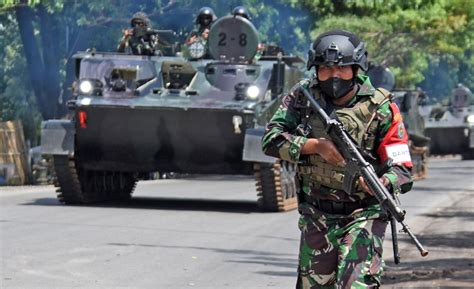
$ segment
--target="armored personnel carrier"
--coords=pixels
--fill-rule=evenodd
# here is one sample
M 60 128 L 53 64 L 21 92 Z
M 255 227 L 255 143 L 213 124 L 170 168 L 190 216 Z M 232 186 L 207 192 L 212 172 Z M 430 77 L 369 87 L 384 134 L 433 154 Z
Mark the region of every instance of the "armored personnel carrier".
M 474 99 L 470 90 L 460 83 L 453 91 L 451 96 L 446 103 L 431 107 L 431 111 L 426 118 L 426 133 L 431 139 L 430 154 L 437 155 L 460 154 L 463 159 L 474 159 Z
M 423 92 L 419 90 L 395 90 L 395 78 L 392 72 L 386 67 L 379 65 L 374 65 L 369 69 L 368 74 L 374 87 L 382 87 L 392 92 L 393 101 L 397 104 L 403 117 L 405 127 L 409 137 L 409 146 L 413 164 L 412 175 L 415 180 L 425 178 L 427 173 L 427 159 L 430 139 L 425 134 L 425 123 L 421 114 L 420 114 L 419 103 L 423 100 L 424 96 Z
M 73 113 L 72 120 L 54 120 L 43 122 L 42 141 L 43 154 L 52 154 L 57 175 L 58 199 L 67 204 L 87 204 L 130 198 L 137 180 L 137 175 L 156 171 L 192 174 L 224 174 L 255 175 L 259 208 L 268 211 L 286 211 L 296 208 L 295 165 L 266 156 L 262 153 L 260 141 L 265 123 L 279 104 L 279 97 L 302 77 L 300 66 L 305 64 L 299 57 L 278 55 L 254 59 L 258 43 L 258 34 L 251 22 L 239 16 L 226 16 L 216 21 L 211 30 L 206 46 L 190 49 L 191 59 L 176 57 L 141 56 L 112 53 L 79 53 L 75 55 L 77 86 L 75 98 L 69 103 Z M 206 54 L 201 50 L 206 48 L 213 59 L 200 58 Z

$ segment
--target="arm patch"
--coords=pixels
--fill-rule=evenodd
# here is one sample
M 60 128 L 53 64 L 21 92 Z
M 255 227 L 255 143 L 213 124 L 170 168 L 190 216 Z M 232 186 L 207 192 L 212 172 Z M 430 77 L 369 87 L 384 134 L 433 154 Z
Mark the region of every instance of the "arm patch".
M 392 114 L 392 120 L 389 128 L 378 148 L 377 152 L 380 157 L 382 162 L 385 162 L 389 157 L 392 158 L 395 164 L 402 164 L 408 167 L 412 167 L 411 157 L 409 152 L 408 141 L 408 135 L 404 126 L 402 116 L 396 104 L 394 103 L 390 103 L 390 107 Z

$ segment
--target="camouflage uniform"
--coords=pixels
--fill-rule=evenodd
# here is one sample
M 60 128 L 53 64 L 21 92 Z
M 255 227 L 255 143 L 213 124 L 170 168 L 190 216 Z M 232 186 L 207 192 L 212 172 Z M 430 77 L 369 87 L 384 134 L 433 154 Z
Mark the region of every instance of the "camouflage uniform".
M 128 46 L 131 50 L 132 54 L 137 55 L 155 55 L 159 50 L 159 40 L 158 36 L 154 33 L 150 33 L 150 21 L 144 12 L 138 12 L 134 14 L 131 20 L 131 26 L 137 20 L 143 23 L 144 27 L 133 27 L 133 34 L 127 38 L 124 36 L 121 40 L 117 48 L 117 52 L 124 53 Z
M 382 212 L 375 198 L 359 189 L 352 196 L 342 190 L 341 179 L 335 175 L 343 175 L 345 169 L 329 165 L 317 155 L 299 155 L 308 138 L 302 131 L 306 128 L 301 126 L 306 122 L 310 125 L 309 134 L 313 137 L 325 137 L 324 129 L 318 125 L 317 118 L 298 94 L 294 91 L 282 98 L 282 103 L 267 126 L 262 142 L 263 149 L 266 154 L 285 160 L 298 163 L 297 183 L 299 184 L 299 226 L 301 233 L 297 288 L 377 288 L 380 284 L 380 277 L 383 269 L 382 244 L 387 224 L 387 216 Z M 407 143 L 407 136 L 398 108 L 388 97 L 388 93 L 375 90 L 366 76 L 357 76 L 356 81 L 359 86 L 359 91 L 345 107 L 334 107 L 336 114 L 350 135 L 356 140 L 357 144 L 374 157 L 370 161 L 375 168 L 379 167 L 387 158 L 385 147 L 390 145 Z M 410 171 L 411 162 L 395 164 L 384 175 L 390 182 L 388 189 L 396 194 L 410 190 L 412 183 Z M 362 119 L 365 126 L 362 130 L 354 124 L 358 122 L 349 116 L 353 112 L 368 118 Z M 311 91 L 316 88 L 312 81 L 307 80 L 300 83 Z

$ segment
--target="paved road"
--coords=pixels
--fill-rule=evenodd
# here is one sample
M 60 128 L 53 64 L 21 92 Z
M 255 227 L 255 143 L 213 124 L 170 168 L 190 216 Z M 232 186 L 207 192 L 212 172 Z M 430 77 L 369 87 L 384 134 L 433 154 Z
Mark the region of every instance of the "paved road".
M 57 203 L 53 186 L 35 187 L 0 187 L 0 288 L 237 288 L 292 288 L 295 282 L 299 233 L 296 227 L 298 215 L 296 211 L 285 213 L 258 213 L 252 178 L 244 177 L 213 177 L 205 179 L 171 180 L 140 182 L 130 204 L 88 207 L 64 206 Z M 416 183 L 414 192 L 403 196 L 403 205 L 409 212 L 408 221 L 415 232 L 424 228 L 427 214 L 441 211 L 467 194 L 473 194 L 474 189 L 473 180 L 474 162 L 467 162 L 456 159 L 438 160 L 430 162 L 429 179 Z M 402 242 L 402 248 L 410 248 L 411 244 Z M 390 254 L 390 247 L 386 247 L 388 259 Z

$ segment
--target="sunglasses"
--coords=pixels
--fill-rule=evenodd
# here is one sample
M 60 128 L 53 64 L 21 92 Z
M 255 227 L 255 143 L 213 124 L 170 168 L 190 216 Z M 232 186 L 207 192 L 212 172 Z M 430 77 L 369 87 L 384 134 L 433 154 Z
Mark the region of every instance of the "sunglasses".
M 145 26 L 145 23 L 137 21 L 138 22 L 133 22 L 132 25 L 134 27 L 138 26 L 143 27 Z

